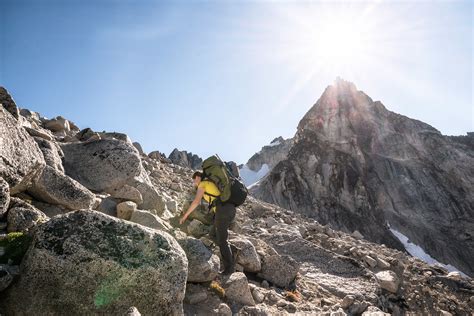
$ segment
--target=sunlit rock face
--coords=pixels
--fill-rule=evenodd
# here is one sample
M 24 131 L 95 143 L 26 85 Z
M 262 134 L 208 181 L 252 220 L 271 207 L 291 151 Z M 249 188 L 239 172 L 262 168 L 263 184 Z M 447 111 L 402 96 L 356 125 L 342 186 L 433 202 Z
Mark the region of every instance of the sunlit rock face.
M 472 134 L 461 138 L 445 136 L 428 124 L 388 111 L 381 102 L 373 100 L 350 82 L 337 80 L 335 84 L 326 88 L 322 96 L 300 121 L 293 145 L 287 157 L 275 166 L 268 175 L 252 188 L 252 193 L 260 198 L 315 218 L 336 228 L 348 231 L 359 230 L 367 239 L 399 248 L 403 247 L 389 230 L 386 222 L 408 237 L 439 261 L 452 264 L 469 275 L 474 275 L 474 169 L 474 150 L 471 139 Z

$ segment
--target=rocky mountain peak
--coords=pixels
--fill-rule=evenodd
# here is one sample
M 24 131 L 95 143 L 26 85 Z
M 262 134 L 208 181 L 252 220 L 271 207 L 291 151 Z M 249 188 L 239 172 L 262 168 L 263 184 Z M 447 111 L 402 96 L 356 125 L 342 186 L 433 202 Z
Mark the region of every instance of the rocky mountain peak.
M 474 243 L 472 237 L 474 201 L 474 169 L 474 153 L 470 136 L 447 137 L 426 123 L 390 111 L 379 101 L 374 101 L 352 84 L 339 78 L 335 84 L 327 87 L 317 102 L 300 121 L 295 138 L 295 142 L 286 158 L 280 161 L 252 190 L 254 195 L 264 200 L 311 216 L 338 229 L 349 231 L 359 230 L 372 241 L 384 243 L 401 249 L 401 245 L 388 228 L 387 222 L 441 262 L 450 263 L 472 276 L 474 269 L 471 259 L 474 253 Z
M 191 152 L 183 151 L 178 150 L 180 149 L 175 148 L 170 154 L 168 158 L 169 159 L 175 164 L 196 170 L 196 169 L 200 169 L 202 164 L 202 158 L 197 155 Z

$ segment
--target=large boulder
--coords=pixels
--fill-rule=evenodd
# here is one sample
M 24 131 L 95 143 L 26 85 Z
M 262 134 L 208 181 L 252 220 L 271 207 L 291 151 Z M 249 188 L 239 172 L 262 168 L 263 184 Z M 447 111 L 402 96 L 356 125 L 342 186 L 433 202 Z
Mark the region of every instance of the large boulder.
M 62 205 L 72 210 L 77 209 L 90 208 L 94 203 L 95 196 L 86 188 L 76 181 L 53 168 L 47 165 L 42 171 L 37 179 L 34 183 L 28 190 L 31 195 L 40 200 L 48 203 Z
M 248 305 L 252 306 L 256 304 L 250 290 L 247 279 L 244 273 L 240 272 L 235 272 L 228 277 L 225 281 L 223 285 L 227 299 L 233 302 L 239 303 L 244 305 Z
M 285 288 L 289 287 L 290 285 L 295 279 L 298 273 L 300 265 L 291 257 L 287 255 L 281 255 L 272 247 L 262 240 L 253 238 L 249 238 L 249 239 L 255 247 L 261 259 L 261 269 L 258 276 L 271 282 L 277 286 Z
M 0 178 L 0 218 L 4 216 L 7 212 L 10 200 L 10 192 L 8 183 L 1 177 Z
M 124 315 L 130 306 L 136 306 L 144 315 L 181 315 L 186 283 L 187 269 L 186 255 L 178 244 L 169 234 L 120 220 L 95 211 L 80 210 L 61 215 L 40 226 L 21 266 L 21 278 L 4 293 L 0 299 L 1 312 L 8 315 L 17 313 L 39 315 L 63 314 L 67 309 L 79 315 L 104 314 Z
M 26 233 L 30 232 L 34 229 L 40 224 L 45 222 L 49 219 L 45 214 L 32 205 L 20 199 L 14 197 L 11 201 L 9 209 L 7 215 L 7 232 L 21 232 Z
M 185 252 L 189 262 L 188 271 L 188 282 L 205 282 L 212 281 L 218 275 L 220 264 L 219 258 L 210 251 L 206 247 L 202 241 L 191 237 L 178 237 L 177 240 Z
M 147 179 L 143 179 L 139 181 L 134 179 L 130 184 L 134 187 L 139 191 L 142 196 L 143 201 L 137 205 L 141 209 L 151 210 L 154 209 L 160 215 L 162 215 L 165 209 L 165 202 L 163 198 L 157 191 L 153 186 Z
M 138 204 L 139 204 L 143 203 L 143 199 L 141 194 L 139 190 L 131 186 L 126 184 L 124 186 L 112 189 L 112 190 L 108 192 L 110 193 L 112 197 L 125 200 L 132 201 Z
M 44 127 L 54 132 L 57 132 L 70 131 L 70 125 L 68 120 L 63 117 L 59 116 L 53 119 L 49 120 L 48 120 L 44 123 Z
M 131 215 L 130 221 L 133 222 L 140 224 L 147 227 L 159 230 L 166 231 L 170 231 L 171 227 L 169 224 L 164 221 L 158 216 L 155 215 L 147 211 L 143 210 L 134 210 Z
M 103 139 L 82 143 L 82 142 L 62 144 L 61 147 L 64 153 L 64 167 L 67 174 L 91 190 L 99 192 L 108 191 L 122 186 L 126 184 L 134 178 L 139 176 L 142 172 L 141 161 L 137 151 L 134 146 L 126 142 L 114 139 Z
M 253 272 L 257 272 L 261 270 L 261 262 L 258 254 L 254 245 L 248 240 L 244 238 L 239 237 L 235 237 L 230 240 L 231 244 L 235 246 L 238 250 L 237 251 L 237 257 L 236 259 L 237 263 L 241 265 L 244 269 L 244 271 Z
M 18 122 L 4 107 L 0 106 L 0 177 L 7 181 L 10 187 L 11 195 L 22 191 L 26 188 L 37 173 L 42 169 L 45 164 L 43 155 L 38 146 L 31 136 L 20 126 Z
M 375 276 L 381 288 L 393 293 L 397 293 L 400 282 L 400 281 L 397 275 L 393 271 L 387 270 L 386 271 L 382 271 L 375 274 Z

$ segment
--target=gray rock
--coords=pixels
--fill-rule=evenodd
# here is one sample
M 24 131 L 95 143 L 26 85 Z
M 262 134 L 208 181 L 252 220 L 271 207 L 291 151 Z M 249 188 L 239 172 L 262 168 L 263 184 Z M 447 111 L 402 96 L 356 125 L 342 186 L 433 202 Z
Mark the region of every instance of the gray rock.
M 43 154 L 44 159 L 46 164 L 51 167 L 63 173 L 64 173 L 64 169 L 62 163 L 63 152 L 59 146 L 55 143 L 39 137 L 34 137 L 35 140 Z
M 192 305 L 198 304 L 208 299 L 207 291 L 206 287 L 200 284 L 192 283 L 187 283 L 186 288 L 185 302 Z
M 137 210 L 137 206 L 136 203 L 129 201 L 128 201 L 117 204 L 116 210 L 117 216 L 117 217 L 121 219 L 130 220 L 132 216 L 133 212 Z
M 66 207 L 59 205 L 52 204 L 41 202 L 36 200 L 32 200 L 32 205 L 34 206 L 42 212 L 48 217 L 50 218 L 55 216 L 64 214 L 72 210 L 66 208 Z
M 83 143 L 74 143 L 60 144 L 64 154 L 64 167 L 67 174 L 91 190 L 99 192 L 108 191 L 125 185 L 136 177 L 140 176 L 143 172 L 140 158 L 136 149 L 129 143 L 113 139 L 105 139 Z
M 111 189 L 109 192 L 112 197 L 135 202 L 135 203 L 139 204 L 143 203 L 143 199 L 141 194 L 139 190 L 129 185 L 125 184 L 124 186 L 117 188 Z
M 187 229 L 188 234 L 194 237 L 198 238 L 202 237 L 206 235 L 210 232 L 211 228 L 210 226 L 205 225 L 199 221 L 195 219 L 193 219 L 188 225 L 186 229 Z
M 40 200 L 48 203 L 62 205 L 72 210 L 77 209 L 86 209 L 92 207 L 95 197 L 90 191 L 78 182 L 49 166 L 46 166 L 41 172 L 35 182 L 28 190 L 31 195 Z
M 130 221 L 133 222 L 140 224 L 147 227 L 159 230 L 168 232 L 171 230 L 171 226 L 160 218 L 160 217 L 153 214 L 148 211 L 142 210 L 134 210 L 131 216 Z
M 8 183 L 1 177 L 0 178 L 0 218 L 2 218 L 7 212 L 9 206 L 10 198 L 10 192 Z
M 343 299 L 340 305 L 344 309 L 346 309 L 351 306 L 354 302 L 355 301 L 355 297 L 352 295 L 346 295 Z
M 362 239 L 365 237 L 357 230 L 356 230 L 351 234 L 354 238 L 358 239 Z
M 54 218 L 39 227 L 34 240 L 22 263 L 21 277 L 18 282 L 14 283 L 0 300 L 6 314 L 13 314 L 19 310 L 26 314 L 62 314 L 66 310 L 72 310 L 78 314 L 122 314 L 131 306 L 137 307 L 143 314 L 170 315 L 181 315 L 186 283 L 187 261 L 185 254 L 175 240 L 168 234 L 123 221 L 94 211 L 74 211 Z
M 119 140 L 125 142 L 126 142 L 133 146 L 133 145 L 130 139 L 127 134 L 116 132 L 101 132 L 99 134 L 102 140 L 103 139 L 112 139 Z
M 363 259 L 369 266 L 373 268 L 377 265 L 377 261 L 371 257 L 367 255 L 363 257 Z
M 217 315 L 220 316 L 232 316 L 233 314 L 231 309 L 227 304 L 223 303 L 221 303 L 218 308 Z
M 166 206 L 169 211 L 174 214 L 178 211 L 178 206 L 177 202 L 178 201 L 172 200 L 166 202 Z
M 225 281 L 223 285 L 226 294 L 226 298 L 231 301 L 245 305 L 249 305 L 251 306 L 256 305 L 249 288 L 248 281 L 244 273 L 240 272 L 235 272 L 228 277 Z
M 237 263 L 241 265 L 244 269 L 244 271 L 253 272 L 257 272 L 261 270 L 261 262 L 254 245 L 248 240 L 241 237 L 237 237 L 230 239 L 230 243 L 239 249 L 237 252 Z
M 378 308 L 374 306 L 369 306 L 366 311 L 362 313 L 362 316 L 389 316 L 392 314 L 386 313 L 385 313 Z
M 447 274 L 447 277 L 453 280 L 460 281 L 462 278 L 462 274 L 461 276 L 460 272 L 456 271 L 452 271 Z
M 388 291 L 393 293 L 397 293 L 399 285 L 399 281 L 400 283 L 398 276 L 392 271 L 388 270 L 386 271 L 382 271 L 375 274 L 376 279 L 379 283 L 380 287 Z
M 13 99 L 6 89 L 4 87 L 0 87 L 0 103 L 6 111 L 8 111 L 14 118 L 18 120 L 19 118 L 19 111 Z
M 254 299 L 255 303 L 257 303 L 258 304 L 263 302 L 265 298 L 265 296 L 261 289 L 260 289 L 257 287 L 252 290 L 252 295 Z
M 140 209 L 152 210 L 153 208 L 160 216 L 164 212 L 165 208 L 165 203 L 163 198 L 151 184 L 144 182 L 134 181 L 130 184 L 133 186 L 141 193 L 143 200 L 142 204 L 137 204 Z
M 31 232 L 35 229 L 36 226 L 47 221 L 48 217 L 42 212 L 37 209 L 32 205 L 25 202 L 17 198 L 12 198 L 9 209 L 7 215 L 7 232 L 25 232 L 23 233 Z
M 31 136 L 36 137 L 49 141 L 53 140 L 53 136 L 49 134 L 50 132 L 46 130 L 42 129 L 37 129 L 24 126 L 25 129 Z
M 8 288 L 8 286 L 12 283 L 13 279 L 13 276 L 7 271 L 3 269 L 0 269 L 0 292 L 1 292 Z
M 286 310 L 290 313 L 295 313 L 297 310 L 297 308 L 295 304 L 293 303 L 288 303 L 286 306 Z
M 206 248 L 202 241 L 191 237 L 182 238 L 178 236 L 177 240 L 186 254 L 188 261 L 188 282 L 207 282 L 213 280 L 219 272 L 220 262 L 219 258 Z
M 42 153 L 33 138 L 19 125 L 17 120 L 8 112 L 4 108 L 0 106 L 0 148 L 3 148 L 0 152 L 0 176 L 9 184 L 11 195 L 25 190 L 35 176 L 43 167 L 45 163 Z
M 85 128 L 77 133 L 75 136 L 79 141 L 87 141 L 96 136 L 98 140 L 99 138 L 100 140 L 100 136 L 90 128 Z
M 260 252 L 257 252 L 263 254 L 260 256 L 261 262 L 261 270 L 257 275 L 262 278 L 267 280 L 280 287 L 286 288 L 293 282 L 297 275 L 300 265 L 291 257 L 287 255 L 281 255 L 274 249 L 263 241 L 257 241 L 252 238 L 251 241 L 257 249 L 260 248 Z M 258 242 L 258 247 L 255 243 Z
M 181 151 L 175 148 L 170 154 L 168 157 L 172 162 L 173 163 L 180 166 L 192 169 L 201 169 L 202 167 L 202 158 L 194 154 L 190 153 L 186 151 Z
M 68 120 L 60 116 L 56 117 L 56 118 L 49 120 L 44 123 L 44 127 L 54 132 L 57 132 L 70 131 L 70 127 L 69 122 Z
M 129 316 L 141 316 L 141 314 L 137 308 L 133 306 L 129 308 L 126 315 Z
M 377 266 L 382 269 L 390 269 L 391 265 L 386 261 L 380 258 L 376 258 L 377 262 Z
M 135 148 L 136 148 L 140 155 L 145 155 L 145 154 L 140 143 L 136 142 L 134 142 L 132 143 Z
M 148 154 L 148 157 L 152 159 L 159 160 L 159 161 L 165 159 L 167 159 L 165 155 L 158 151 L 153 151 Z
M 111 197 L 107 197 L 103 199 L 102 199 L 97 208 L 97 211 L 101 212 L 110 216 L 114 216 L 115 217 L 117 216 L 116 207 L 118 203 L 119 203 L 117 199 Z

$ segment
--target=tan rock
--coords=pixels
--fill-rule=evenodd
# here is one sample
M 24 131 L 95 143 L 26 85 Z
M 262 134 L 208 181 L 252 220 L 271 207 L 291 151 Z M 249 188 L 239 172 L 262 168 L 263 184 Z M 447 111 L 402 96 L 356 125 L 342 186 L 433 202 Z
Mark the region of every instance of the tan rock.
M 137 209 L 137 204 L 131 201 L 128 201 L 117 204 L 116 208 L 117 212 L 117 217 L 122 219 L 129 220 L 131 219 L 132 215 Z

